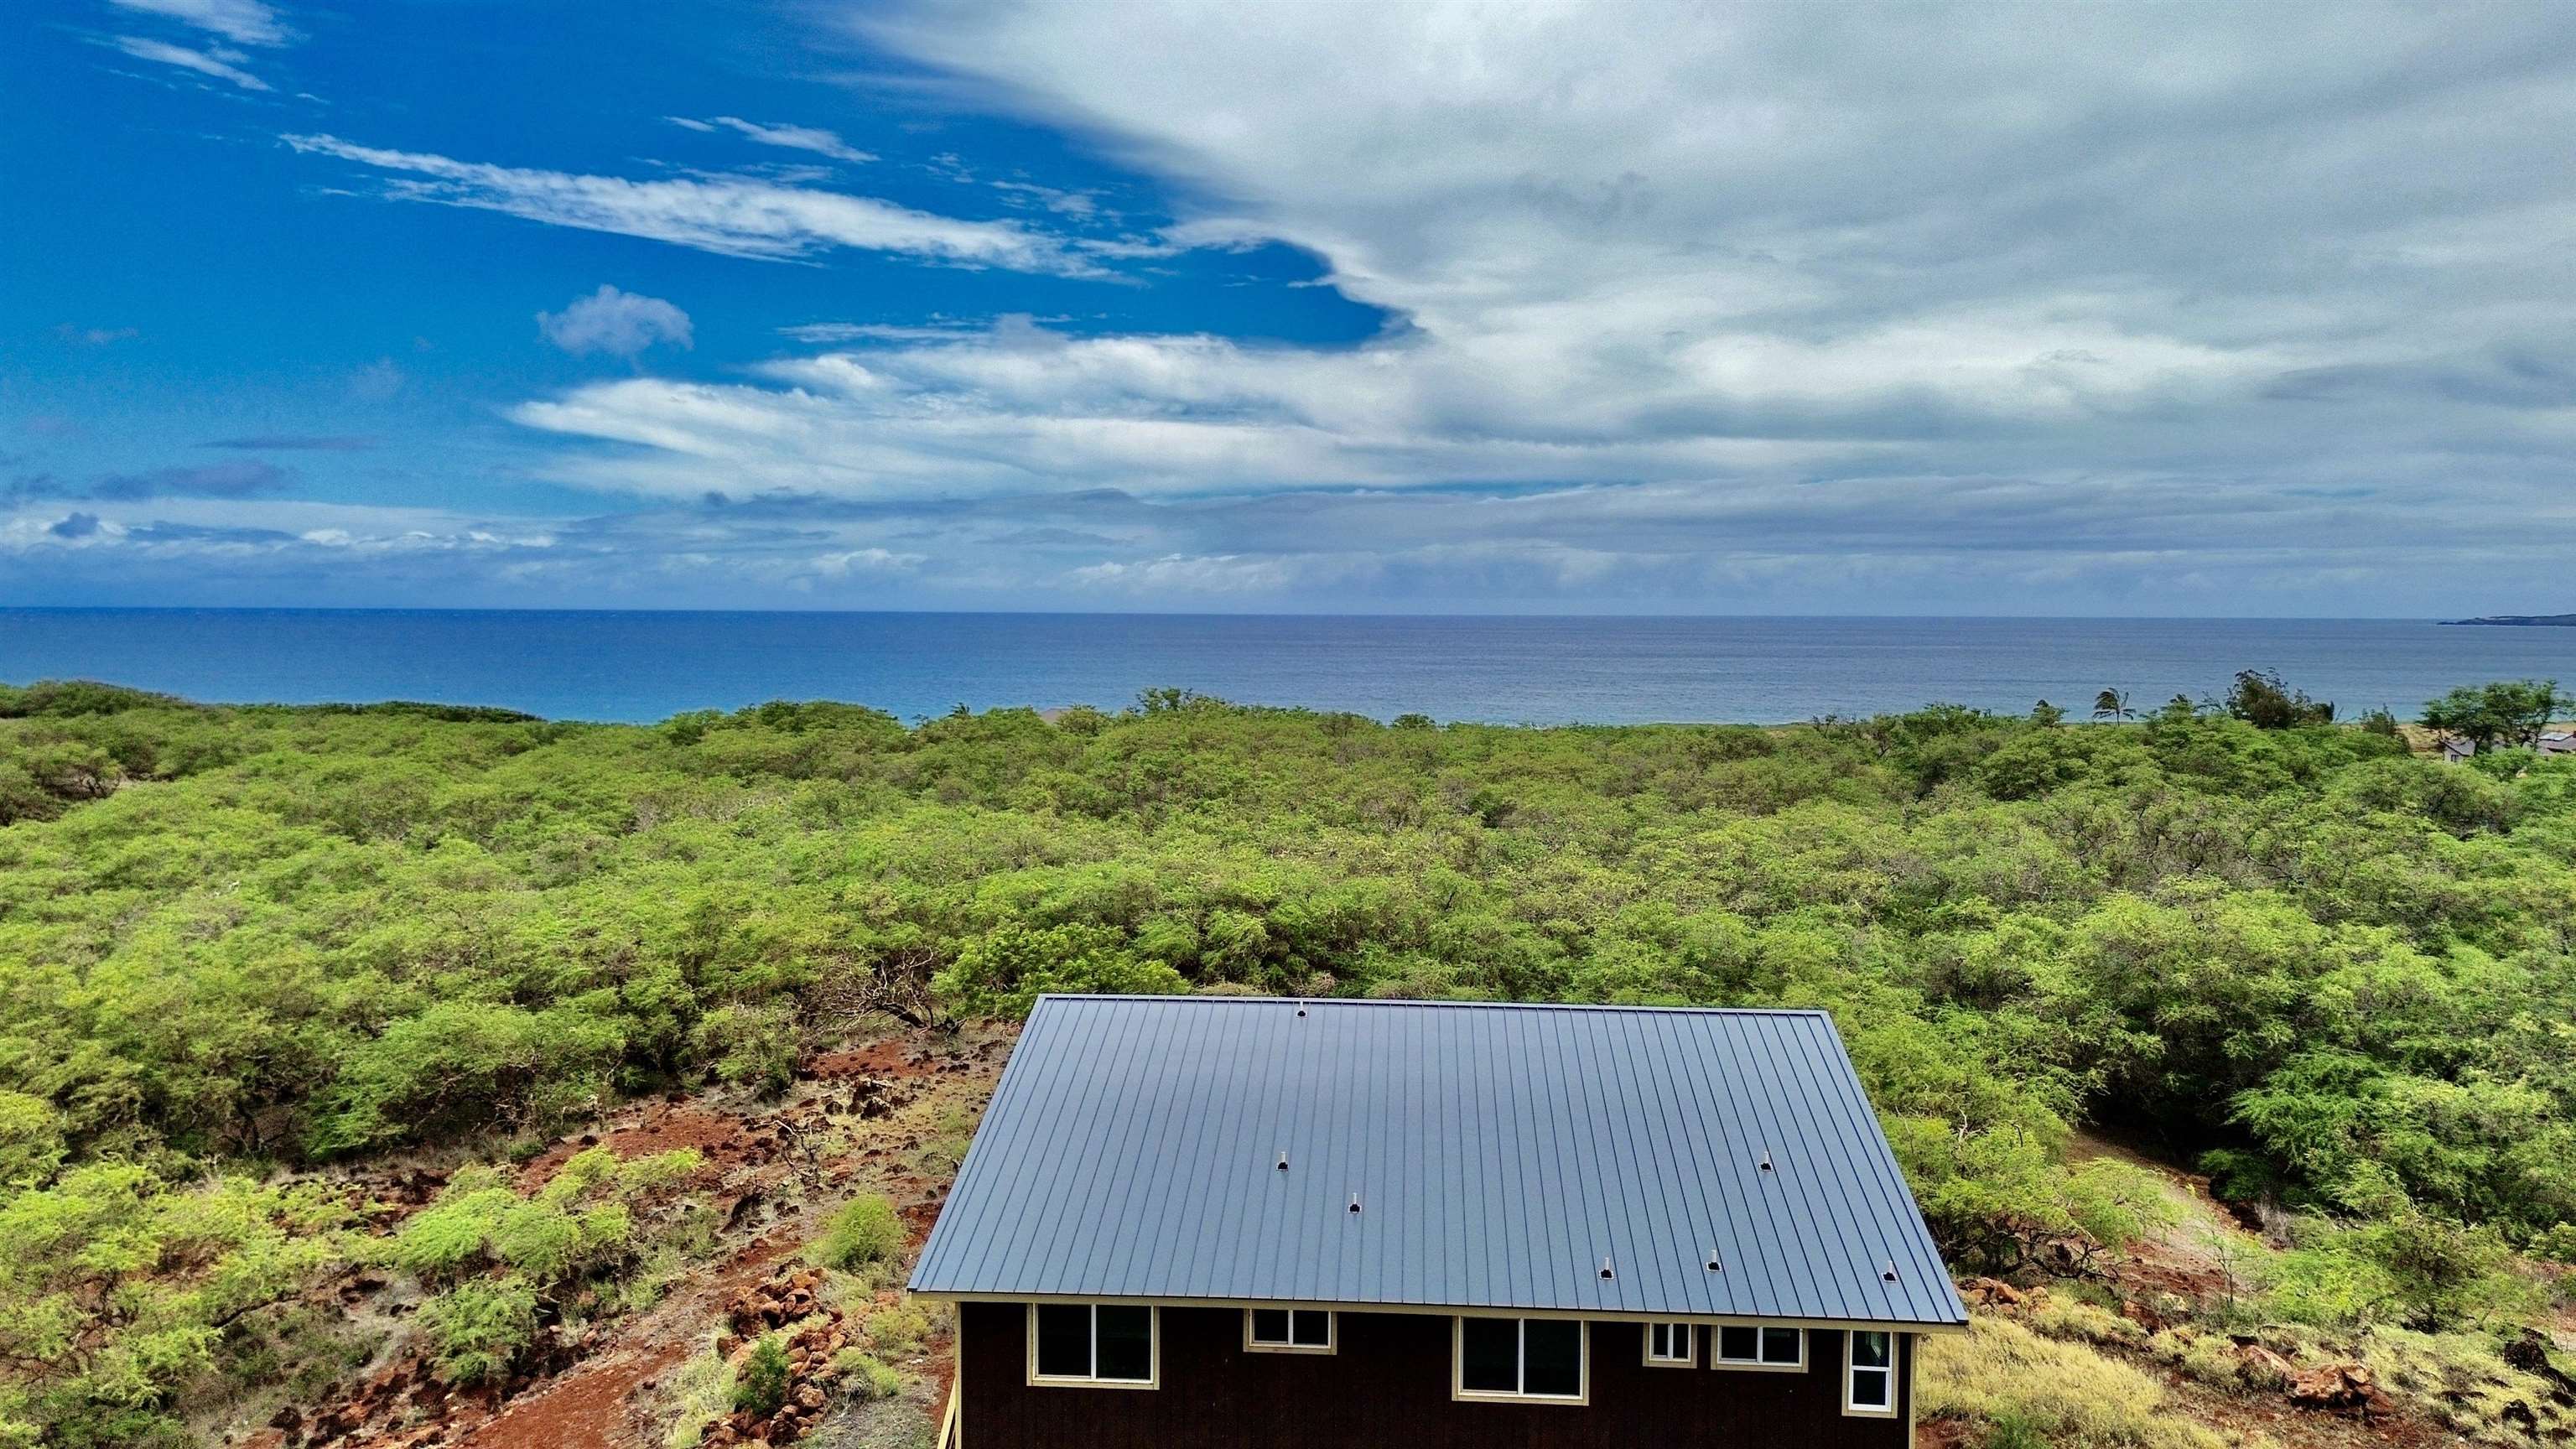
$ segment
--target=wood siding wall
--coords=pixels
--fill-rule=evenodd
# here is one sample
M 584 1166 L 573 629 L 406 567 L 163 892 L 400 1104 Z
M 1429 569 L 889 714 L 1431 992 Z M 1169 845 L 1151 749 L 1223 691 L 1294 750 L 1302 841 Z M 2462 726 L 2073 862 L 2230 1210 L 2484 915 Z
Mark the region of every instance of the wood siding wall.
M 1705 1444 L 1764 1449 L 1904 1449 L 1915 1337 L 1899 1334 L 1898 1415 L 1893 1419 L 1846 1416 L 1841 1407 L 1844 1336 L 1839 1331 L 1811 1330 L 1805 1372 L 1708 1369 L 1709 1331 L 1700 1330 L 1697 1368 L 1649 1367 L 1642 1362 L 1643 1324 L 1598 1322 L 1590 1326 L 1589 1403 L 1581 1406 L 1453 1401 L 1451 1319 L 1437 1315 L 1344 1313 L 1338 1325 L 1339 1351 L 1329 1356 L 1247 1352 L 1240 1309 L 1163 1308 L 1159 1388 L 1147 1390 L 1028 1385 L 1025 1305 L 970 1302 L 960 1306 L 961 1449 L 1393 1449 L 1618 1449 Z

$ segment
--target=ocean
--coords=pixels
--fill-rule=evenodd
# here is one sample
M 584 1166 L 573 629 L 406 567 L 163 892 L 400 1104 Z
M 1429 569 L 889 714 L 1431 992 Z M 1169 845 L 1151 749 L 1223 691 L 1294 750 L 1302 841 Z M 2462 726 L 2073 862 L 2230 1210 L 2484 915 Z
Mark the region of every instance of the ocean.
M 2457 684 L 2528 676 L 2576 682 L 2576 628 L 2435 626 L 2431 621 L 1788 617 L 1635 618 L 664 612 L 0 609 L 0 682 L 82 676 L 218 702 L 305 702 L 404 699 L 503 706 L 557 718 L 639 722 L 778 698 L 863 702 L 908 720 L 965 706 L 1127 706 L 1143 689 L 1177 687 L 1240 702 L 1489 722 L 1789 721 L 1903 710 L 1938 700 L 2019 713 L 2043 697 L 2082 717 L 2104 687 L 2127 691 L 2135 708 L 2222 693 L 2237 669 L 2266 668 L 2351 715 L 2382 706 L 2409 718 L 2425 700 Z

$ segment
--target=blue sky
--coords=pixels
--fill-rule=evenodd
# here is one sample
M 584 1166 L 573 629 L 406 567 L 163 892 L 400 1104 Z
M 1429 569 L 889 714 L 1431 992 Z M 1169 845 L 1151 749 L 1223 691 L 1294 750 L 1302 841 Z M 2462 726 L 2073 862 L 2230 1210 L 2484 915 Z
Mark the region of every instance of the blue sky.
M 0 18 L 0 603 L 1626 612 L 2402 614 L 2576 608 L 2576 289 L 2576 26 L 2562 9 L 1594 7 L 877 4 L 581 5 L 467 0 L 37 0 Z

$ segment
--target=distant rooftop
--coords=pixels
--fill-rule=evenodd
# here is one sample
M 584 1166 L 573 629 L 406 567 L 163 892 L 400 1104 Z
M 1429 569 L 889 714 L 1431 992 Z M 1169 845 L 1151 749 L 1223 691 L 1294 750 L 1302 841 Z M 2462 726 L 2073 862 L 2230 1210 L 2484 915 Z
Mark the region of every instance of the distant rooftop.
M 1966 1316 L 1829 1019 L 1822 1012 L 1187 996 L 1044 996 L 1032 1012 L 911 1283 L 932 1294 L 1367 1304 L 1957 1325 Z

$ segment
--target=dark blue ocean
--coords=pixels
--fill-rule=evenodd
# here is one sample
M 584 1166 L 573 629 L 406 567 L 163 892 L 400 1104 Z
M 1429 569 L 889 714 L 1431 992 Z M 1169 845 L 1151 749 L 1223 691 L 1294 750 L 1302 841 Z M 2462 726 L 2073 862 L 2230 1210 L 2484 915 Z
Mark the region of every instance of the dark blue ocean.
M 505 706 L 553 717 L 639 721 L 778 698 L 830 698 L 865 703 L 908 719 L 966 706 L 1127 705 L 1143 688 L 1181 687 L 1238 701 L 1494 722 L 1785 721 L 1899 710 L 1941 700 L 2017 712 L 2043 697 L 2083 713 L 2101 688 L 2125 689 L 2140 706 L 2221 692 L 2238 668 L 2269 668 L 2349 714 L 2384 705 L 2405 716 L 2451 685 L 2529 675 L 2576 682 L 2576 628 L 2442 627 L 2428 621 L 1826 618 L 1565 618 L 777 613 L 162 610 L 0 610 L 0 681 L 85 676 L 212 701 L 318 702 L 405 699 Z

